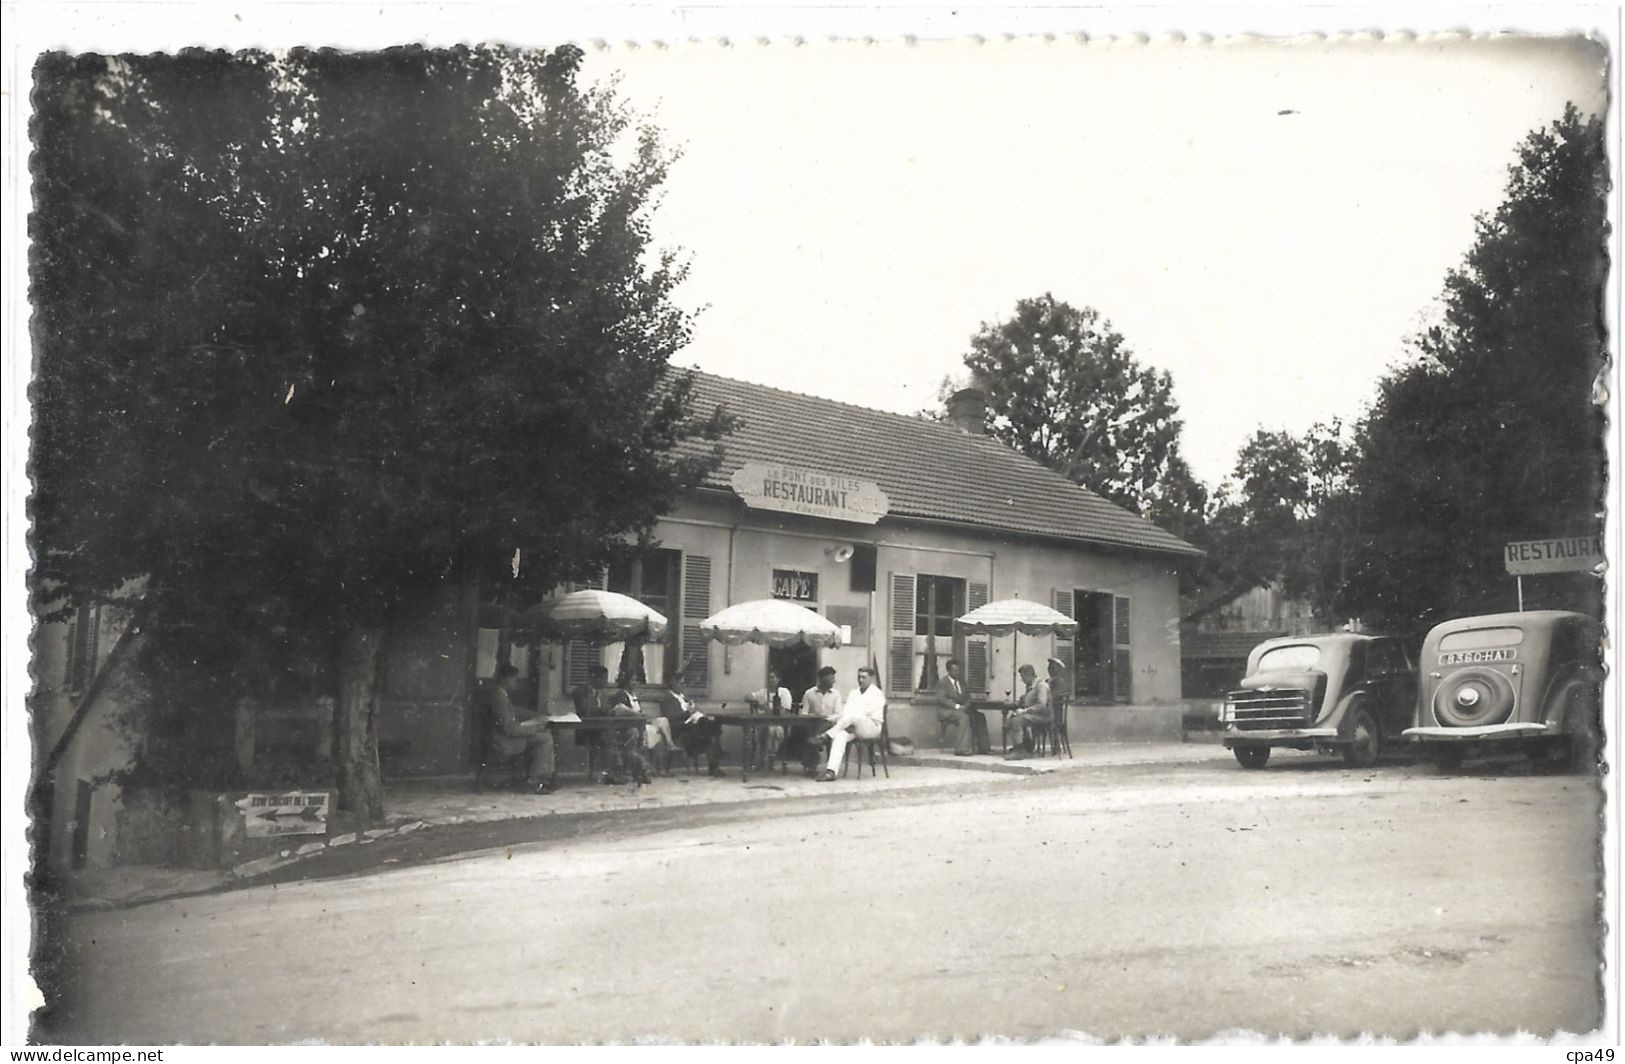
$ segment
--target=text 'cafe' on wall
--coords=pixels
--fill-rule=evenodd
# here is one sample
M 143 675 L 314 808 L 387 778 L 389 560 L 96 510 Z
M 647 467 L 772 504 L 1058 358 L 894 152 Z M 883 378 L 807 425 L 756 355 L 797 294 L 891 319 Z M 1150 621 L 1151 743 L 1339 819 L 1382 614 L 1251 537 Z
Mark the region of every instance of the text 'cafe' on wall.
M 669 617 L 668 641 L 644 647 L 644 700 L 660 701 L 668 678 L 681 669 L 688 693 L 704 707 L 744 708 L 746 696 L 763 688 L 770 667 L 798 702 L 822 665 L 834 666 L 842 692 L 853 689 L 860 665 L 876 665 L 888 698 L 890 731 L 929 746 L 937 740 L 935 685 L 949 656 L 960 659 L 971 691 L 994 700 L 1021 693 L 1013 666 L 1030 662 L 1042 673 L 1050 655 L 1069 662 L 1074 725 L 1093 706 L 1170 704 L 1180 697 L 1178 569 L 1199 556 L 1195 547 L 980 434 L 980 396 L 961 392 L 950 422 L 935 423 L 701 373 L 694 383 L 697 410 L 724 405 L 743 425 L 725 440 L 722 466 L 656 525 L 657 548 L 602 576 L 596 585 L 635 597 Z M 397 686 L 387 665 L 380 746 L 398 771 L 439 771 L 470 727 L 466 697 L 455 706 Z M 701 639 L 699 623 L 729 605 L 764 598 L 785 598 L 820 613 L 842 629 L 847 643 L 837 649 L 730 647 Z M 596 663 L 619 672 L 622 645 L 546 644 L 510 650 L 510 658 L 552 712 L 567 711 L 570 692 Z M 1079 621 L 1075 639 L 955 636 L 952 620 L 988 601 L 1018 597 L 1050 605 Z M 473 679 L 492 675 L 501 632 L 482 628 L 474 641 Z

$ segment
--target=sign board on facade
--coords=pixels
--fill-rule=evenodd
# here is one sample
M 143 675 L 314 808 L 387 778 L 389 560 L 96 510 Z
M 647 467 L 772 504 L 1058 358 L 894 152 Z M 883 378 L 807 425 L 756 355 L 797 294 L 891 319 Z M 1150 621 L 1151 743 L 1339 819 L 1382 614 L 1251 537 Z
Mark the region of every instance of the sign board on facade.
M 732 474 L 731 483 L 737 495 L 750 507 L 866 524 L 875 524 L 889 510 L 889 500 L 877 484 L 835 473 L 776 464 L 748 463 Z
M 1505 570 L 1512 575 L 1526 575 L 1565 572 L 1590 571 L 1603 561 L 1602 539 L 1598 536 L 1571 537 L 1508 543 L 1505 548 Z
M 816 603 L 818 598 L 818 574 L 813 572 L 774 569 L 772 573 L 772 597 L 799 603 Z
M 247 794 L 235 803 L 245 817 L 245 833 L 249 838 L 302 834 L 326 834 L 330 792 L 326 791 L 277 793 L 275 794 Z

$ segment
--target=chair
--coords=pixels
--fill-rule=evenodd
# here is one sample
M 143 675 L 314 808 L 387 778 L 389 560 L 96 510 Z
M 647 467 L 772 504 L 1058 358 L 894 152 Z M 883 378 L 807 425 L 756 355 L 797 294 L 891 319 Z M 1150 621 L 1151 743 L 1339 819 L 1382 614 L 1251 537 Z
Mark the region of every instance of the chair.
M 887 725 L 887 710 L 883 710 L 880 732 L 877 738 L 863 738 L 855 736 L 844 751 L 840 777 L 845 778 L 853 750 L 858 749 L 857 778 L 861 780 L 864 756 L 866 752 L 872 779 L 876 774 L 876 755 L 878 750 L 880 768 L 884 770 L 885 776 L 889 779 L 889 733 Z
M 1052 740 L 1055 756 L 1059 757 L 1063 750 L 1069 759 L 1073 758 L 1069 740 L 1067 714 L 1068 704 L 1063 698 L 1056 708 L 1052 733 Z
M 487 773 L 496 768 L 505 767 L 507 771 L 506 787 L 511 790 L 518 789 L 524 784 L 527 767 L 527 756 L 523 749 L 514 754 L 503 754 L 496 748 L 494 723 L 487 712 L 478 712 L 476 716 L 476 727 L 481 731 L 477 739 L 479 753 L 473 788 L 477 794 L 487 790 Z
M 1034 756 L 1047 756 L 1052 748 L 1059 748 L 1052 740 L 1052 725 L 1038 722 L 1031 722 L 1027 725 Z

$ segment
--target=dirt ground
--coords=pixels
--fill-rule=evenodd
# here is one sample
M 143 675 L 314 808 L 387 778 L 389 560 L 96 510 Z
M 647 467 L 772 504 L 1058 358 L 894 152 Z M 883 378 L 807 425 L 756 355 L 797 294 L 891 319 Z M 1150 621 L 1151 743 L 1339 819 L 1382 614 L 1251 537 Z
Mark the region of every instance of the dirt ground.
M 429 832 L 387 863 L 330 878 L 269 885 L 69 918 L 70 965 L 48 1040 L 85 1043 L 448 1042 L 803 1041 L 1155 1036 L 1201 1039 L 1231 1031 L 1410 1038 L 1424 1032 L 1588 1031 L 1600 1024 L 1599 792 L 1588 779 L 1493 765 L 1446 777 L 1407 763 L 1353 772 L 1331 761 L 1288 755 L 1253 773 L 1226 762 L 1114 765 L 1046 776 L 1012 776 L 868 795 L 852 790 L 804 799 L 479 826 L 455 847 Z

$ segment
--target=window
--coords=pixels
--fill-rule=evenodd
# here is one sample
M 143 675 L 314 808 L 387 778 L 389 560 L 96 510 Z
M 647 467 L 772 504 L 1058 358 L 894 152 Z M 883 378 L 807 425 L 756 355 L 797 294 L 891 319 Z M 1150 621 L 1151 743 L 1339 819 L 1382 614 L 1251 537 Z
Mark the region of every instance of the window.
M 680 551 L 666 549 L 652 549 L 638 556 L 611 566 L 607 576 L 607 589 L 636 599 L 666 617 L 669 624 L 677 624 L 678 587 L 681 559 Z M 677 670 L 680 639 L 669 637 L 661 647 L 656 675 L 647 675 L 641 667 L 648 659 L 648 652 L 644 656 L 644 662 L 632 661 L 633 666 L 639 668 L 635 678 L 638 682 L 662 683 Z M 617 671 L 612 667 L 612 679 Z
M 958 578 L 922 574 L 915 578 L 915 652 L 911 673 L 915 679 L 915 690 L 930 690 L 935 688 L 948 658 L 957 656 L 963 659 L 963 648 L 956 646 L 953 627 L 954 620 L 965 612 L 965 580 Z
M 1393 642 L 1376 642 L 1369 645 L 1368 658 L 1368 674 L 1374 677 L 1402 674 L 1408 671 L 1408 664 L 1400 646 Z
M 1499 627 L 1497 628 L 1471 629 L 1447 634 L 1440 639 L 1439 650 L 1444 651 L 1480 649 L 1521 645 L 1524 638 L 1524 630 L 1513 627 Z
M 1274 648 L 1266 652 L 1260 657 L 1256 672 L 1263 672 L 1273 670 L 1306 670 L 1313 669 L 1319 661 L 1321 652 L 1319 647 L 1311 644 L 1297 644 Z
M 1070 595 L 1071 615 L 1079 624 L 1070 648 L 1058 640 L 1057 647 L 1063 660 L 1072 660 L 1074 697 L 1091 702 L 1127 702 L 1131 700 L 1133 683 L 1130 600 L 1122 595 L 1085 589 L 1073 589 Z M 1067 596 L 1064 591 L 1056 590 L 1056 607 L 1065 613 Z

